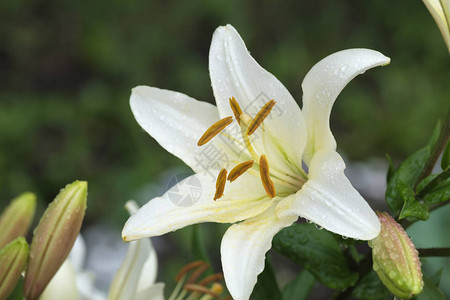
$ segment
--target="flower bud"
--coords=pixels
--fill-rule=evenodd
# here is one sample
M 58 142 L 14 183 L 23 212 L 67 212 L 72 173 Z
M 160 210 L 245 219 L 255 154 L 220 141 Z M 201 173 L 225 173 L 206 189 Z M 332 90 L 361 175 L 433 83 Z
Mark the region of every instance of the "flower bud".
M 73 245 L 80 230 L 86 207 L 87 195 L 87 182 L 79 181 L 75 181 L 64 188 L 56 197 L 46 210 L 34 232 L 34 236 L 30 248 L 30 259 L 26 273 L 24 284 L 24 294 L 26 298 L 32 300 L 38 298 L 44 290 L 47 285 L 66 259 Z
M 396 296 L 402 298 L 409 298 L 420 293 L 423 287 L 421 264 L 418 256 L 418 252 L 408 235 L 404 230 L 388 213 L 382 212 L 377 212 L 381 225 L 381 230 L 379 236 L 368 243 L 373 248 L 372 252 L 373 256 L 373 268 L 377 273 L 384 285 Z
M 0 217 L 0 248 L 1 248 L 13 240 L 20 236 L 25 236 L 27 233 L 34 216 L 36 205 L 36 196 L 32 193 L 26 192 L 13 199 L 9 205 L 5 210 Z
M 2 300 L 7 298 L 11 294 L 20 278 L 21 274 L 25 267 L 28 260 L 29 248 L 28 244 L 24 237 L 18 237 L 13 241 L 6 245 L 4 248 L 0 249 L 0 299 Z

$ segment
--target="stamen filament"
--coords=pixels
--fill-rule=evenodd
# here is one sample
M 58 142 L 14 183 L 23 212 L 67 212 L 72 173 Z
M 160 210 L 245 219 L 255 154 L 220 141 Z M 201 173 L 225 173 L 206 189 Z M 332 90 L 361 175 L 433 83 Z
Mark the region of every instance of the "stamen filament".
M 240 116 L 242 113 L 242 111 L 238 103 L 235 99 L 234 97 L 230 98 L 229 99 L 230 105 L 234 115 L 239 125 L 240 125 Z
M 281 179 L 280 179 L 274 175 L 272 176 L 271 177 L 272 181 L 278 185 L 281 185 L 296 191 L 300 189 L 301 188 L 297 185 L 293 184 L 289 182 L 284 181 Z M 252 169 L 251 168 L 248 172 L 255 176 L 260 176 L 259 172 Z
M 250 160 L 239 164 L 232 169 L 229 174 L 227 179 L 231 182 L 232 182 L 242 175 L 243 174 L 254 165 L 254 160 Z
M 168 300 L 176 300 L 178 295 L 181 290 L 183 286 L 184 280 L 186 276 L 187 275 L 184 275 L 180 278 L 179 278 L 178 282 L 175 288 L 169 297 Z M 178 279 L 178 276 L 177 277 Z
M 197 284 L 189 283 L 184 285 L 184 289 L 190 291 L 194 292 L 198 292 L 202 294 L 208 294 L 216 298 L 220 297 L 219 296 L 218 294 L 203 286 Z
M 186 281 L 187 284 L 195 283 L 199 278 L 209 267 L 210 266 L 209 263 L 205 263 L 197 268 Z
M 246 128 L 243 125 L 241 128 L 242 137 L 244 141 L 246 148 L 249 152 L 253 159 L 253 160 L 258 161 L 258 158 L 259 156 L 253 148 L 249 139 Z
M 205 144 L 211 140 L 212 138 L 218 134 L 233 121 L 231 116 L 222 119 L 218 121 L 209 127 L 202 136 L 199 140 L 197 144 L 199 146 L 201 146 Z
M 216 181 L 216 191 L 214 196 L 214 200 L 220 199 L 223 195 L 223 194 L 225 187 L 227 175 L 227 171 L 226 169 L 222 169 L 219 174 Z
M 203 261 L 198 260 L 200 261 L 195 261 L 188 264 L 181 269 L 177 275 L 175 279 L 176 282 L 180 281 L 184 275 L 186 275 L 189 271 L 202 265 L 208 264 Z
M 197 283 L 200 285 L 206 286 L 207 285 L 212 282 L 214 282 L 223 279 L 223 274 L 221 273 L 217 273 L 210 275 L 206 277 Z
M 262 123 L 264 120 L 269 114 L 276 102 L 272 99 L 264 105 L 250 123 L 247 129 L 247 135 L 252 135 L 256 130 Z
M 268 161 L 266 155 L 262 154 L 260 158 L 259 164 L 260 168 L 260 175 L 263 186 L 268 196 L 271 198 L 275 197 L 275 188 L 273 183 L 270 177 L 269 166 Z

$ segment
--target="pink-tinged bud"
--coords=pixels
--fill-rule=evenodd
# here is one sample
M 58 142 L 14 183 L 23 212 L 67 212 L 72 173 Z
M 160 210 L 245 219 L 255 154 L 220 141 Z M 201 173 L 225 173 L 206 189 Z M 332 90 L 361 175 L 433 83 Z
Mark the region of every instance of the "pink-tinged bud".
M 87 195 L 87 182 L 79 181 L 75 181 L 64 188 L 56 197 L 46 210 L 34 232 L 34 236 L 30 248 L 30 259 L 25 276 L 24 287 L 24 294 L 25 298 L 30 300 L 37 299 L 68 256 L 73 245 L 80 230 L 86 207 Z
M 29 250 L 29 246 L 24 237 L 19 237 L 8 244 L 0 250 L 0 300 L 6 299 L 11 293 L 14 289 L 21 276 L 21 274 L 25 267 L 28 260 Z
M 404 230 L 388 213 L 382 212 L 377 212 L 381 225 L 381 230 L 379 236 L 368 243 L 372 247 L 373 261 L 373 268 L 377 273 L 384 285 L 396 296 L 402 298 L 409 298 L 420 293 L 423 288 L 423 281 L 422 277 L 421 264 L 418 256 L 418 252 L 408 235 Z
M 26 192 L 13 199 L 5 210 L 0 217 L 0 248 L 1 248 L 18 237 L 21 236 L 25 236 L 27 233 L 34 216 L 36 205 L 36 196 L 32 193 Z

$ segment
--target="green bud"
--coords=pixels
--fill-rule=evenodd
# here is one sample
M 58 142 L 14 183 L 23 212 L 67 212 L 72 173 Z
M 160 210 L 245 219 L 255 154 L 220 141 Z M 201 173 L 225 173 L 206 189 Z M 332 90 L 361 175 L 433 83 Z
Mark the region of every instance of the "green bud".
M 384 285 L 396 296 L 402 298 L 409 298 L 420 293 L 423 288 L 423 281 L 422 277 L 421 264 L 418 256 L 418 252 L 408 235 L 404 230 L 388 213 L 382 212 L 377 212 L 381 225 L 381 230 L 379 236 L 368 243 L 373 248 L 372 252 L 373 256 L 373 268 L 377 273 Z
M 79 181 L 75 181 L 64 188 L 49 205 L 35 230 L 30 249 L 30 259 L 26 273 L 24 284 L 24 297 L 30 300 L 37 299 L 68 256 L 73 245 L 80 230 L 86 207 L 87 195 L 87 182 Z
M 24 237 L 18 237 L 13 241 L 8 244 L 0 250 L 0 300 L 4 300 L 11 294 L 20 278 L 21 274 L 25 267 L 28 260 L 29 251 L 29 247 Z
M 36 205 L 36 196 L 32 193 L 26 192 L 13 199 L 9 205 L 5 210 L 0 217 L 0 232 L 2 233 L 0 236 L 0 248 L 1 248 L 13 240 L 20 236 L 25 236 L 27 233 L 34 216 Z

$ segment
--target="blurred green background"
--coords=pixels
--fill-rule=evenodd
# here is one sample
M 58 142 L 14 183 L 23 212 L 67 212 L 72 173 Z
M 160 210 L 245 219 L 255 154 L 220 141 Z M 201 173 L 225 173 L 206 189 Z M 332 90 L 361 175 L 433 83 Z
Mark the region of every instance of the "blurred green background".
M 164 174 L 171 170 L 187 170 L 179 160 L 166 152 L 136 124 L 129 107 L 130 88 L 142 84 L 179 91 L 198 99 L 214 102 L 208 74 L 208 52 L 212 34 L 216 27 L 230 23 L 239 31 L 255 59 L 282 81 L 300 103 L 301 97 L 301 81 L 309 69 L 323 57 L 342 49 L 360 47 L 378 50 L 392 59 L 391 65 L 372 70 L 352 81 L 339 98 L 332 112 L 332 128 L 340 149 L 348 161 L 365 161 L 373 157 L 383 157 L 388 152 L 397 163 L 426 143 L 438 118 L 443 118 L 450 103 L 450 59 L 437 26 L 421 1 L 362 1 L 358 0 L 336 1 L 331 0 L 311 1 L 134 1 L 2 0 L 0 11 L 0 209 L 14 196 L 26 190 L 35 192 L 43 207 L 64 185 L 77 179 L 87 180 L 89 184 L 89 199 L 85 226 L 102 221 L 115 226 L 118 233 L 127 217 L 122 204 L 132 197 L 142 203 L 166 189 L 167 179 Z

